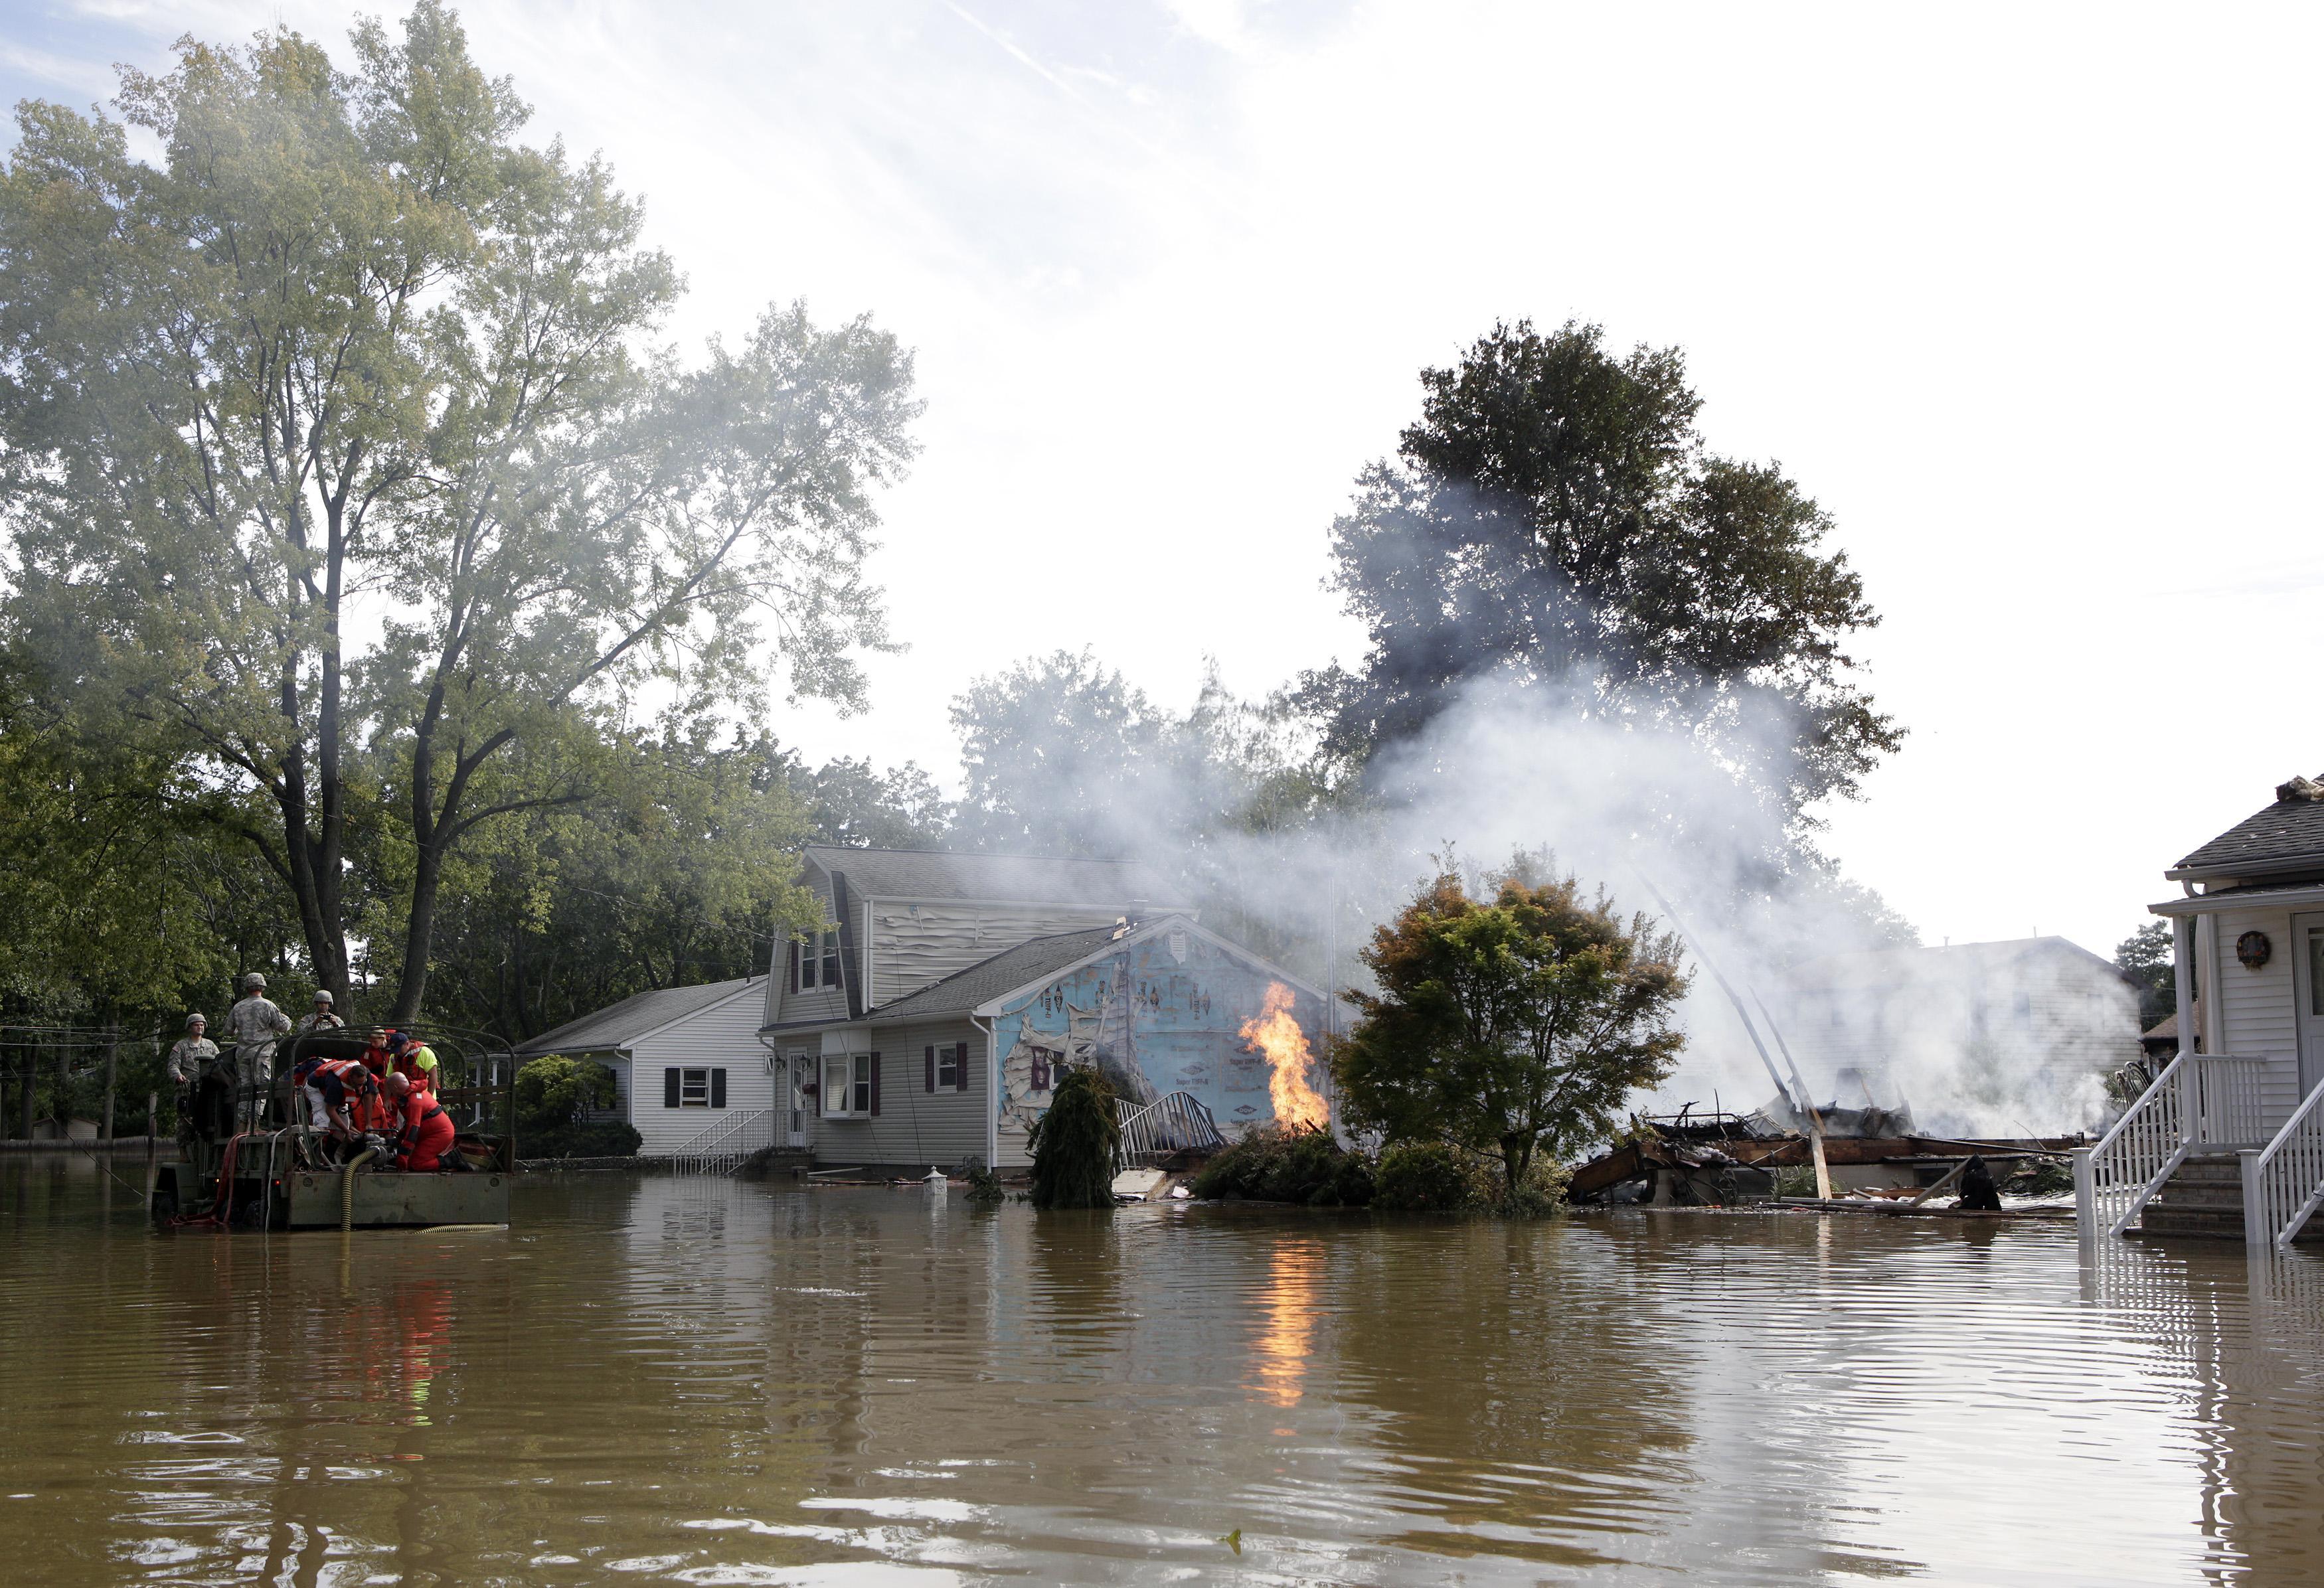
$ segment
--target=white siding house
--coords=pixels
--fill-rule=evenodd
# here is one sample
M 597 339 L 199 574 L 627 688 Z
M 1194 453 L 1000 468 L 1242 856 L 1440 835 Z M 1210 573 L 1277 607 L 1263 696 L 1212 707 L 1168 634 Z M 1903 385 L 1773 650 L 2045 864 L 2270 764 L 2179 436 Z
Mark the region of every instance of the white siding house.
M 779 937 L 794 943 L 768 989 L 761 1035 L 774 1051 L 778 1144 L 811 1152 L 818 1166 L 885 1172 L 953 1167 L 973 1154 L 1003 1171 L 1025 1168 L 1028 1126 L 1047 1109 L 1051 1078 L 1077 1063 L 1099 1063 L 1135 1105 L 1183 1093 L 1233 1131 L 1272 1120 L 1271 1093 L 1240 1031 L 1280 982 L 1304 1032 L 1322 1030 L 1322 995 L 1201 927 L 1160 879 L 1130 860 L 818 848 L 806 851 L 806 879 L 824 909 L 819 921 L 777 923 Z
M 2298 1239 L 2324 1239 L 2324 783 L 2297 776 L 2277 787 L 2273 802 L 2187 855 L 2164 873 L 2181 893 L 2149 907 L 2173 925 L 2178 1053 L 2096 1145 L 2077 1158 L 2077 1201 L 2085 1233 L 2240 1236 L 2253 1248 L 2286 1247 Z
M 774 1083 L 768 1051 L 758 1037 L 767 978 L 753 978 L 702 986 L 646 992 L 554 1030 L 518 1047 L 519 1060 L 554 1053 L 600 1061 L 615 1074 L 620 1097 L 611 1116 L 627 1120 L 641 1134 L 641 1156 L 670 1157 L 717 1127 L 755 1112 L 755 1145 L 765 1145 L 773 1124 Z

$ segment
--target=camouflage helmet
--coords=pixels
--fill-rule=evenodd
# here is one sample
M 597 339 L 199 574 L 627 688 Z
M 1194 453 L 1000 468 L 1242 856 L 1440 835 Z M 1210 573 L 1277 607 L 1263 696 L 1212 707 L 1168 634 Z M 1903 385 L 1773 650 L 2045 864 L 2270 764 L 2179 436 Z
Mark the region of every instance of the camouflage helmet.
M 206 1016 L 200 1013 L 197 1012 L 189 1014 L 186 1024 L 189 1029 L 198 1025 L 203 1026 L 207 1025 Z
M 244 977 L 243 987 L 247 993 L 263 990 L 266 985 L 265 978 L 260 972 L 254 971 Z
M 334 996 L 327 988 L 318 988 L 314 995 L 314 1002 L 327 1006 L 334 1003 Z

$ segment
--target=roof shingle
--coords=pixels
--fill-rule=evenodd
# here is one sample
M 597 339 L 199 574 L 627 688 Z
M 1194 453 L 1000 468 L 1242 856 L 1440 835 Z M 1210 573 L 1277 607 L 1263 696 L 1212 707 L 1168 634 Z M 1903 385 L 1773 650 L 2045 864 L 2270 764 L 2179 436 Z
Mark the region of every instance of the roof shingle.
M 708 1007 L 752 986 L 759 978 L 750 978 L 709 984 L 646 991 L 556 1028 L 515 1047 L 518 1058 L 622 1048 L 636 1038 L 683 1016 Z
M 1118 907 L 1141 903 L 1148 913 L 1183 906 L 1176 887 L 1146 866 L 1132 860 L 808 846 L 805 855 L 824 871 L 844 873 L 853 895 L 881 899 L 956 899 Z
M 1104 948 L 1119 929 L 1113 926 L 1102 926 L 1029 940 L 870 1012 L 872 1019 L 935 1018 L 966 1014 L 994 998 L 1043 978 Z
M 2165 874 L 2171 879 L 2242 876 L 2312 865 L 2324 869 L 2324 803 L 2302 799 L 2276 801 L 2187 855 Z

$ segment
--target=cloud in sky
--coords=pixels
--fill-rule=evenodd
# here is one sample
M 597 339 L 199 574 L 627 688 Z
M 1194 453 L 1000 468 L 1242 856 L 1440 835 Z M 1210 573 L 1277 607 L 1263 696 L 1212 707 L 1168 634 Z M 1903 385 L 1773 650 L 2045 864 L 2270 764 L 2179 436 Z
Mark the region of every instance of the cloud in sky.
M 959 0 L 863 6 L 517 0 L 465 9 L 478 54 L 536 105 L 533 134 L 607 152 L 693 284 L 680 334 L 739 333 L 763 303 L 803 295 L 824 319 L 868 309 L 920 351 L 927 454 L 890 503 L 883 573 L 908 655 L 879 663 L 872 715 L 776 724 L 811 750 L 953 763 L 943 704 L 970 676 L 1031 651 L 1090 645 L 1159 694 L 1190 697 L 1206 651 L 1248 692 L 1356 643 L 1319 583 L 1330 517 L 1417 406 L 1416 370 L 1449 359 L 1497 317 L 1600 319 L 1614 339 L 1683 345 L 1719 448 L 1781 462 L 1830 509 L 1887 623 L 1865 646 L 1879 696 L 1914 731 L 1904 754 L 1833 820 L 1833 847 L 1936 941 L 2062 931 L 2102 950 L 2130 927 L 2169 860 L 2261 803 L 2282 776 L 2324 766 L 2307 740 L 2308 647 L 2277 583 L 2312 577 L 2316 517 L 2298 467 L 2318 423 L 2312 251 L 2315 16 L 2292 8 L 2203 15 L 2158 8 L 1238 5 L 1227 0 L 1079 7 Z M 51 5 L 12 29 L 0 88 L 87 104 L 117 60 L 156 67 L 178 32 L 235 39 L 279 20 L 338 46 L 356 7 L 283 1 L 148 5 Z

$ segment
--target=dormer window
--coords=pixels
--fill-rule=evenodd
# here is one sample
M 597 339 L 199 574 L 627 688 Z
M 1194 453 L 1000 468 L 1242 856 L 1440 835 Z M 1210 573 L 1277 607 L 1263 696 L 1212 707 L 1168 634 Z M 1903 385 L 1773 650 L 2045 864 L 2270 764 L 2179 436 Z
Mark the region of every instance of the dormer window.
M 838 987 L 841 980 L 839 939 L 836 930 L 807 932 L 795 949 L 796 965 L 795 990 L 804 991 L 823 987 Z

